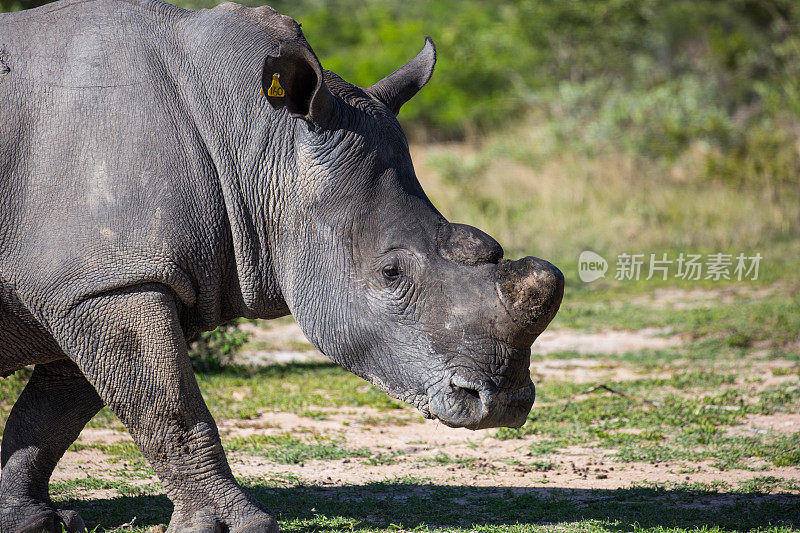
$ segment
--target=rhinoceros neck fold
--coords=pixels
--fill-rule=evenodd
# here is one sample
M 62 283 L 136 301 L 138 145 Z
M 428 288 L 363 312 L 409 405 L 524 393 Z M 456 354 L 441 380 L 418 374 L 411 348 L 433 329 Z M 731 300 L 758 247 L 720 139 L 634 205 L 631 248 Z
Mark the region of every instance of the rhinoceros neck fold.
M 219 9 L 199 12 L 183 23 L 182 35 L 188 61 L 181 65 L 181 72 L 177 77 L 187 82 L 183 89 L 203 143 L 203 149 L 211 160 L 223 197 L 232 254 L 223 300 L 229 316 L 271 318 L 287 314 L 288 310 L 273 272 L 273 247 L 271 242 L 280 203 L 277 187 L 282 175 L 292 172 L 295 121 L 286 112 L 273 110 L 261 91 L 261 73 L 265 56 L 277 48 L 279 38 L 260 25 L 244 24 L 233 14 Z M 230 32 L 219 31 L 219 22 L 233 17 Z M 202 19 L 214 19 L 212 26 Z

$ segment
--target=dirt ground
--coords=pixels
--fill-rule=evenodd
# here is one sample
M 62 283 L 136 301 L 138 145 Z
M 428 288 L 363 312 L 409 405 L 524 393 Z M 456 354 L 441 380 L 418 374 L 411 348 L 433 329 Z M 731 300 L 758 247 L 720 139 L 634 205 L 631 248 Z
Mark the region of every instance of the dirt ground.
M 509 487 L 546 487 L 578 489 L 615 489 L 646 485 L 713 484 L 724 483 L 733 488 L 748 480 L 772 475 L 800 488 L 800 467 L 776 467 L 769 463 L 750 464 L 751 470 L 718 470 L 709 463 L 687 463 L 683 461 L 651 463 L 622 463 L 611 459 L 614 449 L 570 447 L 538 461 L 531 458 L 530 447 L 540 437 L 530 435 L 515 439 L 501 440 L 491 437 L 495 430 L 473 431 L 449 428 L 435 421 L 425 420 L 411 409 L 386 412 L 371 408 L 342 408 L 311 418 L 283 412 L 266 413 L 256 418 L 217 420 L 224 440 L 251 435 L 279 435 L 320 436 L 344 443 L 351 449 L 367 449 L 371 455 L 331 460 L 310 460 L 297 464 L 280 464 L 261 456 L 238 451 L 228 456 L 234 472 L 239 477 L 290 479 L 309 485 L 355 485 L 410 477 L 440 484 Z M 597 353 L 614 353 L 642 349 L 656 349 L 676 345 L 681 340 L 664 330 L 620 331 L 593 333 L 557 329 L 545 333 L 535 346 L 535 351 L 542 353 L 591 350 Z M 552 379 L 588 384 L 635 379 L 642 377 L 626 366 L 595 359 L 535 359 L 530 369 L 535 382 Z M 114 477 L 127 465 L 94 449 L 67 452 L 54 475 L 53 481 Z M 730 430 L 744 434 L 755 432 L 793 433 L 800 427 L 800 414 L 779 414 L 750 416 L 745 423 Z M 256 350 L 245 354 L 249 361 L 261 364 L 325 360 L 318 352 L 304 348 L 300 350 Z M 302 334 L 295 324 L 282 324 L 267 329 L 251 328 L 254 340 L 279 344 L 284 341 L 305 342 Z M 109 429 L 86 428 L 80 436 L 79 443 L 109 443 L 130 440 L 126 433 Z M 112 497 L 113 490 L 86 490 L 82 497 Z M 143 485 L 154 483 L 155 477 L 143 476 L 128 482 Z M 775 376 L 778 381 L 787 377 Z
M 611 451 L 597 448 L 569 447 L 561 453 L 550 455 L 546 465 L 525 463 L 529 446 L 537 437 L 529 436 L 511 440 L 499 440 L 489 437 L 493 430 L 472 431 L 448 428 L 435 421 L 421 420 L 414 413 L 376 425 L 374 420 L 385 417 L 385 412 L 369 408 L 358 408 L 332 414 L 322 421 L 286 413 L 269 413 L 252 420 L 220 420 L 219 424 L 223 439 L 254 434 L 310 434 L 344 438 L 350 448 L 367 448 L 377 457 L 390 454 L 395 458 L 391 464 L 365 464 L 363 459 L 310 460 L 299 464 L 278 464 L 263 457 L 237 452 L 229 457 L 235 476 L 284 479 L 290 477 L 308 485 L 361 485 L 393 479 L 411 477 L 437 484 L 509 487 L 539 487 L 581 489 L 613 489 L 652 484 L 676 485 L 701 483 L 711 485 L 721 482 L 733 487 L 750 479 L 772 476 L 800 484 L 800 470 L 796 467 L 775 467 L 765 463 L 759 465 L 763 470 L 727 470 L 723 472 L 706 463 L 667 462 L 657 463 L 619 463 L 610 458 Z M 54 476 L 53 481 L 77 479 L 87 477 L 112 479 L 121 465 L 97 450 L 67 451 Z M 794 432 L 800 425 L 800 415 L 753 416 L 736 431 L 761 431 Z M 127 433 L 86 428 L 79 443 L 129 441 Z M 113 497 L 114 491 L 100 489 L 86 492 L 85 497 Z M 444 454 L 458 461 L 440 465 L 436 457 Z M 157 480 L 153 477 L 145 477 L 129 483 L 145 485 Z

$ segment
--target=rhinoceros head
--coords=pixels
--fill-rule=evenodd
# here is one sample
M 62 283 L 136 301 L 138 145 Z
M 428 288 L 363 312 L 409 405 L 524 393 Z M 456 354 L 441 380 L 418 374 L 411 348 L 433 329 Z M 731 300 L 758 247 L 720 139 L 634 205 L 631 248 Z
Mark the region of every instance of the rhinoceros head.
M 448 222 L 428 200 L 415 174 L 405 136 L 395 117 L 401 106 L 429 81 L 437 55 L 429 38 L 417 57 L 373 86 L 363 90 L 322 69 L 308 45 L 286 46 L 265 61 L 263 91 L 275 108 L 286 108 L 293 117 L 292 161 L 276 197 L 277 224 L 274 234 L 275 273 L 288 306 L 310 340 L 328 357 L 389 393 L 448 425 L 473 429 L 523 424 L 535 398 L 529 372 L 530 345 L 555 316 L 563 295 L 563 275 L 549 262 L 531 256 L 514 261 L 503 259 L 503 249 L 492 237 L 474 227 Z

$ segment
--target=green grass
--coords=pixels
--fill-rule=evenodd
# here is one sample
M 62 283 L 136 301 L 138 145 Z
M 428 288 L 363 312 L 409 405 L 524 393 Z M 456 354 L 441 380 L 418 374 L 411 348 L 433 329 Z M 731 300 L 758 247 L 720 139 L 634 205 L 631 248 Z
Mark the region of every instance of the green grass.
M 308 460 L 334 460 L 348 458 L 363 458 L 365 464 L 389 464 L 382 461 L 381 454 L 375 454 L 366 448 L 353 449 L 346 446 L 343 438 L 334 438 L 318 435 L 310 435 L 306 440 L 284 433 L 276 435 L 255 434 L 244 437 L 223 438 L 224 448 L 227 455 L 238 454 L 258 455 L 278 464 L 301 465 Z M 112 444 L 96 442 L 72 444 L 70 451 L 91 450 L 99 451 L 106 455 L 113 464 L 124 464 L 122 470 L 113 470 L 114 475 L 123 477 L 144 479 L 155 475 L 138 449 L 130 440 Z M 116 486 L 89 486 L 84 483 L 92 480 L 72 480 L 83 488 L 116 488 Z M 55 491 L 63 492 L 67 490 L 59 484 Z M 69 489 L 71 481 L 64 485 Z
M 275 435 L 255 434 L 242 437 L 223 438 L 226 454 L 241 453 L 261 456 L 280 464 L 300 464 L 309 460 L 331 460 L 355 457 L 362 458 L 373 458 L 373 453 L 367 448 L 351 449 L 344 445 L 344 440 L 318 435 L 311 435 L 304 439 L 284 433 Z M 116 443 L 108 443 L 96 442 L 72 444 L 71 451 L 94 450 L 102 452 L 114 463 L 125 463 L 125 475 L 136 475 L 140 477 L 154 476 L 154 472 L 147 464 L 139 449 L 130 441 L 123 441 Z
M 363 380 L 331 363 L 306 363 L 255 369 L 240 367 L 230 367 L 207 373 L 199 373 L 197 377 L 208 405 L 215 418 L 253 418 L 266 411 L 277 410 L 297 413 L 302 416 L 319 417 L 325 414 L 315 408 L 371 407 L 385 411 L 406 410 L 407 406 L 389 397 Z M 31 372 L 23 370 L 12 376 L 0 381 L 3 393 L 0 397 L 0 434 L 14 401 L 21 392 Z M 113 427 L 117 429 L 124 429 L 117 418 L 105 407 L 90 423 L 90 427 Z M 242 392 L 244 399 L 236 400 L 232 392 Z M 384 421 L 394 420 L 390 417 Z
M 796 480 L 788 480 L 772 476 L 759 476 L 748 480 L 739 482 L 739 490 L 743 492 L 769 492 L 778 489 L 796 491 L 800 491 L 800 483 Z
M 719 352 L 707 361 L 666 359 L 652 369 L 671 373 L 670 377 L 647 377 L 626 381 L 604 383 L 608 388 L 580 394 L 589 387 L 585 384 L 574 384 L 564 381 L 542 382 L 537 388 L 539 406 L 534 407 L 525 425 L 517 429 L 500 429 L 494 435 L 504 440 L 532 434 L 537 438 L 529 447 L 535 457 L 544 457 L 574 445 L 604 448 L 619 462 L 711 461 L 719 469 L 743 468 L 756 469 L 763 463 L 779 466 L 796 466 L 800 457 L 800 432 L 785 435 L 763 434 L 742 436 L 729 434 L 727 428 L 740 426 L 748 415 L 790 412 L 800 412 L 800 385 L 762 386 L 758 379 L 744 386 L 739 379 L 753 363 L 752 359 L 729 358 Z M 736 372 L 720 370 L 726 360 Z
M 316 350 L 310 343 L 291 339 L 290 340 L 278 342 L 261 340 L 257 341 L 250 341 L 243 345 L 241 349 L 244 351 L 270 351 L 283 350 L 301 352 L 306 352 Z
M 563 304 L 553 325 L 586 330 L 618 329 L 667 328 L 675 333 L 685 333 L 695 338 L 710 338 L 722 340 L 730 348 L 745 347 L 764 341 L 773 346 L 782 346 L 797 342 L 800 329 L 800 293 L 780 290 L 775 294 L 757 298 L 751 297 L 736 298 L 730 303 L 711 302 L 707 305 L 694 308 L 673 308 L 659 309 L 645 303 L 635 304 L 623 296 L 615 298 L 611 295 L 600 301 L 595 295 L 579 295 Z M 639 291 L 646 293 L 640 286 Z
M 300 464 L 309 460 L 333 460 L 354 457 L 369 458 L 372 454 L 367 448 L 350 449 L 343 445 L 343 439 L 333 439 L 315 435 L 308 442 L 288 434 L 272 435 L 255 434 L 245 437 L 235 437 L 225 441 L 226 452 L 243 452 L 262 456 L 278 463 L 289 464 Z
M 370 407 L 386 412 L 385 416 L 365 421 L 374 425 L 390 422 L 407 423 L 408 406 L 391 398 L 362 379 L 331 363 L 303 363 L 261 368 L 251 368 L 231 366 L 208 372 L 197 374 L 197 378 L 210 409 L 215 418 L 232 418 L 247 419 L 272 410 L 291 412 L 312 418 L 324 417 L 325 413 L 318 408 Z M 0 431 L 4 426 L 7 415 L 30 375 L 29 370 L 24 370 L 0 382 L 3 394 L 0 398 Z M 105 407 L 90 423 L 90 427 L 112 427 L 120 430 L 124 429 L 115 416 Z M 243 399 L 236 400 L 236 393 L 240 393 Z M 405 413 L 401 416 L 392 416 L 392 413 Z
M 56 499 L 62 499 L 68 497 L 80 497 L 81 493 L 86 491 L 107 490 L 115 491 L 120 497 L 129 497 L 161 492 L 162 489 L 159 483 L 153 483 L 143 486 L 138 486 L 132 485 L 121 479 L 108 480 L 97 478 L 84 478 L 65 481 L 54 482 L 50 484 L 50 492 L 52 497 Z
M 252 418 L 265 411 L 276 410 L 310 415 L 318 407 L 371 407 L 381 410 L 392 410 L 407 409 L 403 404 L 390 398 L 363 380 L 331 363 L 304 363 L 255 369 L 230 367 L 217 372 L 198 375 L 198 380 L 214 417 L 237 418 Z M 243 399 L 235 399 L 235 392 L 241 393 Z

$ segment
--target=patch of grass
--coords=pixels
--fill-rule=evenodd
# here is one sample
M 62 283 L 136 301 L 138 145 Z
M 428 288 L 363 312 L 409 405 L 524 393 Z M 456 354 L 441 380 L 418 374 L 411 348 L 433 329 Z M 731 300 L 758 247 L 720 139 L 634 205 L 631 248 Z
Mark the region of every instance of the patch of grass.
M 356 423 L 366 426 L 372 426 L 376 427 L 385 426 L 405 426 L 415 421 L 424 420 L 424 418 L 420 415 L 415 416 L 412 412 L 410 416 L 404 412 L 401 416 L 396 416 L 392 414 L 373 416 L 359 416 Z
M 108 455 L 111 461 L 117 463 L 125 463 L 132 471 L 145 476 L 155 475 L 155 472 L 150 467 L 138 448 L 132 441 L 126 440 L 112 443 L 98 442 L 79 442 L 73 443 L 68 450 L 74 451 L 89 450 L 96 450 Z
M 114 490 L 120 496 L 124 497 L 137 496 L 156 493 L 162 489 L 158 483 L 142 486 L 134 486 L 121 479 L 116 479 L 112 480 L 97 478 L 82 478 L 70 480 L 54 482 L 50 483 L 50 490 L 51 496 L 55 499 L 73 498 L 79 496 L 81 492 L 96 490 Z
M 373 455 L 368 448 L 350 449 L 344 446 L 342 439 L 335 440 L 317 435 L 313 436 L 313 442 L 307 442 L 287 434 L 279 435 L 252 435 L 245 437 L 235 437 L 223 443 L 228 452 L 244 452 L 265 457 L 278 463 L 289 464 L 299 464 L 309 460 L 332 460 L 355 457 L 367 458 Z
M 660 462 L 676 460 L 688 460 L 692 461 L 713 460 L 712 466 L 724 470 L 737 468 L 749 470 L 748 460 L 759 458 L 778 466 L 797 465 L 794 453 L 800 441 L 800 432 L 787 436 L 726 436 L 720 431 L 698 438 L 696 430 L 690 429 L 679 432 L 675 438 L 659 443 L 653 443 L 646 445 L 626 445 L 619 448 L 617 459 L 624 462 L 631 461 Z
M 269 488 L 301 486 L 303 483 L 302 479 L 296 474 L 288 473 L 272 474 L 274 473 L 266 473 L 262 475 L 252 475 L 244 477 L 237 477 L 237 482 L 242 486 L 246 488 L 255 487 L 260 488 L 269 487 Z
M 726 347 L 732 349 L 751 346 L 757 343 L 766 342 L 775 347 L 797 342 L 800 329 L 800 290 L 754 298 L 740 297 L 729 303 L 715 302 L 712 306 L 687 309 L 660 309 L 644 304 L 635 304 L 608 294 L 603 301 L 585 300 L 580 297 L 571 301 L 566 299 L 554 323 L 560 326 L 584 330 L 617 329 L 667 328 L 676 333 L 685 333 L 697 339 L 704 338 L 717 339 Z
M 340 367 L 330 363 L 297 363 L 253 369 L 238 367 L 228 367 L 218 372 L 198 374 L 198 381 L 210 410 L 215 418 L 251 418 L 267 411 L 281 411 L 302 414 L 316 411 L 320 408 L 361 407 L 371 407 L 382 410 L 407 409 L 406 405 L 390 398 L 386 394 Z M 230 390 L 242 391 L 241 399 L 235 399 Z
M 795 442 L 794 448 L 789 449 L 780 449 L 777 454 L 772 459 L 773 464 L 778 467 L 792 466 L 796 466 L 800 465 L 800 450 Z
M 616 459 L 623 462 L 636 461 L 652 462 L 712 460 L 718 469 L 749 468 L 752 459 L 762 459 L 778 466 L 795 465 L 800 457 L 800 433 L 785 435 L 766 434 L 747 436 L 731 436 L 723 429 L 741 423 L 747 414 L 767 414 L 779 411 L 800 412 L 800 386 L 775 386 L 762 388 L 755 396 L 749 390 L 740 390 L 733 373 L 709 370 L 677 371 L 669 378 L 646 378 L 609 384 L 612 391 L 601 390 L 579 395 L 587 386 L 546 382 L 539 387 L 547 403 L 533 409 L 526 424 L 517 429 L 503 428 L 494 433 L 496 438 L 505 439 L 534 435 L 537 439 L 529 446 L 533 456 L 546 456 L 573 445 L 596 447 L 616 450 Z
M 395 451 L 388 453 L 373 453 L 370 457 L 362 459 L 363 464 L 371 466 L 381 466 L 397 464 L 402 456 L 400 452 Z
M 311 409 L 307 409 L 299 412 L 297 414 L 302 417 L 320 421 L 328 420 L 329 413 L 323 411 Z
M 655 482 L 643 481 L 635 484 L 632 489 L 642 488 L 657 491 L 678 491 L 692 494 L 707 493 L 722 493 L 730 491 L 731 487 L 730 484 L 722 480 L 714 480 L 716 481 L 704 482 Z
M 424 457 L 419 460 L 422 462 L 438 465 L 458 465 L 472 468 L 474 467 L 483 470 L 492 470 L 493 468 L 485 462 L 475 457 L 471 457 L 451 456 L 441 451 L 429 457 Z
M 397 476 L 385 479 L 381 481 L 370 482 L 365 485 L 368 487 L 375 487 L 379 489 L 385 486 L 404 485 L 411 486 L 422 485 L 426 486 L 432 484 L 432 480 L 427 477 L 423 477 L 406 474 L 408 475 Z
M 770 373 L 774 376 L 786 376 L 799 373 L 800 369 L 796 366 L 793 367 L 781 368 L 776 368 L 770 369 Z
M 800 481 L 793 479 L 787 479 L 774 476 L 758 476 L 753 478 L 738 482 L 738 490 L 742 492 L 753 493 L 769 493 L 776 490 L 795 491 L 800 491 Z

